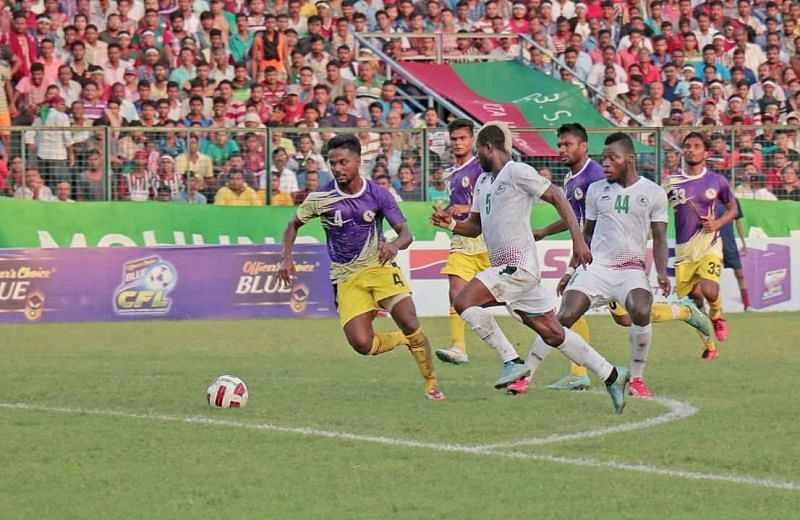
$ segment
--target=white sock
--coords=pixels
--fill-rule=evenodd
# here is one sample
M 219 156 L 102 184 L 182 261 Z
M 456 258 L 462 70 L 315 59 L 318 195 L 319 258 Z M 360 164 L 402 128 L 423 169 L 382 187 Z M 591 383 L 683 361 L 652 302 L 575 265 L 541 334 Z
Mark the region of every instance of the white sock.
M 503 362 L 511 361 L 519 357 L 518 353 L 502 331 L 493 316 L 486 310 L 477 306 L 473 306 L 464 310 L 460 315 L 463 320 L 468 323 L 471 329 L 484 341 L 497 351 Z
M 640 326 L 633 324 L 630 328 L 629 335 L 631 346 L 631 352 L 630 371 L 631 377 L 635 377 L 642 378 L 652 339 L 652 325 Z
M 526 379 L 530 380 L 540 365 L 549 354 L 555 350 L 554 348 L 546 344 L 540 336 L 537 337 L 526 360 L 526 366 L 532 371 Z
M 604 381 L 610 376 L 614 366 L 603 357 L 576 333 L 569 329 L 564 328 L 565 334 L 565 340 L 563 344 L 557 347 L 564 355 L 576 364 L 584 366 L 595 374 Z
M 682 304 L 676 303 L 671 303 L 670 306 L 672 314 L 673 319 L 676 320 L 680 320 L 680 317 L 683 306 L 688 308 L 688 306 Z

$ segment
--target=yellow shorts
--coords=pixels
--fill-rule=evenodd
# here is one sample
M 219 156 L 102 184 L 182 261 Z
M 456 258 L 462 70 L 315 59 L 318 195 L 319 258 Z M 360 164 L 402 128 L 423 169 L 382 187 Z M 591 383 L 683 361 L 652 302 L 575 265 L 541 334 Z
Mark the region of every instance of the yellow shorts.
M 356 316 L 366 313 L 376 311 L 381 309 L 379 302 L 391 297 L 404 294 L 410 294 L 410 287 L 403 272 L 393 263 L 382 266 L 370 267 L 359 272 L 344 282 L 334 285 L 337 307 L 342 327 Z
M 458 276 L 466 281 L 472 280 L 478 273 L 487 269 L 491 266 L 489 258 L 488 252 L 470 255 L 460 252 L 450 252 L 446 263 L 440 272 L 441 274 Z
M 722 259 L 716 255 L 707 255 L 697 262 L 679 264 L 675 266 L 676 290 L 678 299 L 689 295 L 695 285 L 701 280 L 707 280 L 719 284 L 723 265 Z
M 614 315 L 619 316 L 624 316 L 628 314 L 623 304 L 615 301 L 611 301 L 613 302 L 608 303 L 608 308 L 610 312 Z

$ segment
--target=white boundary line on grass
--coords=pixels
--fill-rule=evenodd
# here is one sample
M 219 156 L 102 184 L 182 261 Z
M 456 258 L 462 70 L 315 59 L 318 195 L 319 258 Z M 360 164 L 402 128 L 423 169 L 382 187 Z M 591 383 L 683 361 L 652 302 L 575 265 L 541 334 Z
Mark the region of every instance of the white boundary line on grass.
M 698 409 L 686 403 L 671 398 L 654 396 L 650 400 L 666 407 L 670 411 L 666 413 L 639 421 L 629 422 L 612 426 L 566 434 L 555 434 L 542 437 L 535 437 L 499 443 L 475 446 L 483 450 L 489 450 L 527 446 L 535 446 L 598 437 L 615 433 L 627 432 L 657 426 L 687 418 L 697 413 Z
M 643 464 L 624 463 L 611 460 L 606 461 L 587 457 L 578 458 L 509 451 L 501 451 L 482 447 L 435 443 L 420 441 L 333 431 L 302 427 L 289 427 L 269 424 L 249 423 L 203 417 L 186 417 L 158 414 L 142 414 L 111 410 L 40 406 L 22 403 L 0 403 L 0 409 L 52 412 L 83 415 L 94 415 L 190 424 L 197 424 L 302 435 L 374 443 L 392 446 L 420 448 L 444 452 L 451 452 L 494 457 L 541 461 L 576 466 L 591 467 L 632 471 L 674 478 L 731 483 L 754 487 L 796 491 L 800 490 L 800 484 L 790 481 L 784 481 L 766 478 L 697 472 L 667 468 Z

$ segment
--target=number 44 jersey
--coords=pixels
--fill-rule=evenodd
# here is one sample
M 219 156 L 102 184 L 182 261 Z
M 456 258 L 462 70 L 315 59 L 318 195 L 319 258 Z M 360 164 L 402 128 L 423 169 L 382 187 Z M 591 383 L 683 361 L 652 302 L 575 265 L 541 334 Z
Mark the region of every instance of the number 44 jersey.
M 590 247 L 592 252 L 593 262 L 614 270 L 645 270 L 647 255 L 647 247 L 648 237 L 652 222 L 668 222 L 668 201 L 666 193 L 660 186 L 641 176 L 638 181 L 627 187 L 606 180 L 595 182 L 589 186 L 586 197 L 586 220 L 596 222 Z

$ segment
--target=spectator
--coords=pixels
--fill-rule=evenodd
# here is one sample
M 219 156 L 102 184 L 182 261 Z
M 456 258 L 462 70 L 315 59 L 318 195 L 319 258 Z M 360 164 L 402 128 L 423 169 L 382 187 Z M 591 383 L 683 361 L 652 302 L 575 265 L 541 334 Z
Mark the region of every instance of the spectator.
M 43 128 L 43 130 L 32 130 L 28 132 L 25 143 L 34 147 L 44 181 L 48 184 L 55 186 L 56 182 L 63 180 L 72 181 L 72 173 L 69 169 L 75 166 L 75 157 L 71 131 L 62 129 L 71 127 L 71 122 L 65 111 L 66 107 L 64 99 L 58 95 L 50 100 L 49 110 L 43 111 L 41 116 L 35 120 L 33 126 Z M 55 128 L 58 130 L 47 130 L 47 128 Z
M 201 192 L 204 188 L 204 181 L 202 177 L 190 174 L 192 172 L 187 172 L 190 176 L 188 187 L 188 190 L 184 189 L 175 194 L 172 195 L 172 200 L 178 202 L 188 202 L 196 204 L 207 204 L 207 197 Z
M 296 174 L 295 172 L 288 168 L 289 157 L 286 150 L 282 147 L 278 147 L 273 150 L 272 157 L 272 165 L 271 174 L 278 175 L 280 182 L 280 191 L 292 196 L 295 192 L 299 191 L 299 187 Z
M 797 168 L 796 163 L 788 164 L 780 171 L 781 184 L 773 190 L 774 196 L 779 200 L 785 200 L 800 201 L 800 182 L 798 181 Z
M 71 193 L 72 187 L 69 181 L 62 181 L 57 183 L 56 188 L 56 194 L 51 200 L 55 202 L 76 202 L 71 197 Z
M 395 189 L 392 185 L 391 178 L 387 174 L 384 173 L 380 174 L 373 174 L 373 180 L 376 184 L 390 192 L 394 198 L 396 202 L 403 202 L 402 197 L 397 193 Z
M 281 181 L 280 176 L 274 172 L 271 176 L 271 206 L 294 206 L 294 198 L 292 194 L 281 191 L 280 186 Z M 265 204 L 266 198 L 265 190 L 260 190 L 259 195 L 263 200 L 260 201 L 262 205 Z
M 228 174 L 227 185 L 219 189 L 214 198 L 214 204 L 222 206 L 257 206 L 262 205 L 255 190 L 245 183 L 242 173 L 237 171 L 233 171 Z
M 214 174 L 213 162 L 209 156 L 199 152 L 199 144 L 200 138 L 198 133 L 192 133 L 189 138 L 188 148 L 188 152 L 177 156 L 175 165 L 177 174 L 181 176 L 188 170 L 192 171 L 197 175 L 206 180 L 213 178 Z
M 747 164 L 744 168 L 742 174 L 742 182 L 736 185 L 735 193 L 736 197 L 742 199 L 748 199 L 772 201 L 777 200 L 776 196 L 766 188 L 766 178 L 762 173 L 761 175 L 753 164 Z
M 101 152 L 93 150 L 88 153 L 88 168 L 79 174 L 76 185 L 76 196 L 79 201 L 96 201 L 105 200 L 106 188 L 106 178 L 102 164 Z
M 54 198 L 52 191 L 44 183 L 35 166 L 27 166 L 25 173 L 25 185 L 17 187 L 12 197 L 19 199 L 50 201 Z
M 413 169 L 409 166 L 404 166 L 399 167 L 398 174 L 399 187 L 397 190 L 398 195 L 400 196 L 405 200 L 417 201 L 422 200 L 420 185 L 415 182 Z
M 141 202 L 156 199 L 156 189 L 157 183 L 153 176 L 148 170 L 149 153 L 142 148 L 134 153 L 134 164 L 131 172 L 121 174 L 118 179 L 113 195 L 114 200 Z

